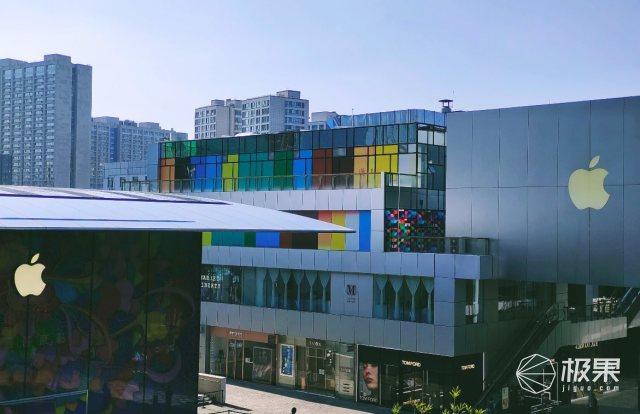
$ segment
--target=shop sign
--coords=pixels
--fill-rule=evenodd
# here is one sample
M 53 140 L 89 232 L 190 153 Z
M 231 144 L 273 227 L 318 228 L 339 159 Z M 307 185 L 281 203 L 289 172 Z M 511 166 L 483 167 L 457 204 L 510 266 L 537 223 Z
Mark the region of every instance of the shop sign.
M 472 364 L 463 365 L 461 366 L 461 370 L 464 371 L 475 369 L 475 364 L 471 363 Z
M 212 331 L 212 335 L 216 337 L 224 338 L 257 342 L 265 343 L 269 343 L 269 335 L 264 333 L 247 331 L 235 329 L 231 329 L 218 327 L 213 327 Z
M 421 367 L 421 363 L 417 361 L 403 360 L 401 360 L 402 365 L 407 366 L 411 366 L 420 368 Z
M 599 342 L 595 341 L 596 342 L 589 342 L 576 345 L 575 348 L 577 350 L 592 348 L 597 347 L 599 346 Z
M 355 303 L 357 295 L 357 285 L 353 284 L 348 284 L 345 286 L 346 302 L 351 303 Z
M 318 348 L 324 348 L 325 346 L 325 341 L 315 339 L 311 339 L 307 338 L 306 341 L 306 342 L 307 347 Z

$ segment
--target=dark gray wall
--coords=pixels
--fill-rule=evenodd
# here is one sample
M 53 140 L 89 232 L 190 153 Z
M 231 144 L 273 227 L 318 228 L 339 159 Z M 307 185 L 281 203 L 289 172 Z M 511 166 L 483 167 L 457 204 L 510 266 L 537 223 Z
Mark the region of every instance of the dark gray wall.
M 494 261 L 494 277 L 527 280 L 622 286 L 640 286 L 640 97 L 622 98 L 526 107 L 451 113 L 447 119 L 447 236 L 487 237 L 492 239 L 492 253 L 498 259 Z M 588 168 L 591 158 L 600 155 L 598 166 L 610 172 L 605 181 L 605 189 L 611 196 L 602 210 L 578 210 L 570 200 L 567 187 L 569 177 L 575 169 Z

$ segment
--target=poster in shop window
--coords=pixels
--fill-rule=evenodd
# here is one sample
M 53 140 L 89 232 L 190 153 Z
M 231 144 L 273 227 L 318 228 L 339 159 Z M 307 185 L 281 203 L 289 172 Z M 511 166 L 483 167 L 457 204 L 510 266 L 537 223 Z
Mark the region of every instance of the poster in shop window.
M 281 344 L 281 357 L 280 370 L 280 374 L 286 376 L 293 376 L 294 347 L 291 345 Z
M 358 400 L 377 404 L 379 401 L 379 371 L 377 362 L 367 361 L 359 362 L 358 396 Z

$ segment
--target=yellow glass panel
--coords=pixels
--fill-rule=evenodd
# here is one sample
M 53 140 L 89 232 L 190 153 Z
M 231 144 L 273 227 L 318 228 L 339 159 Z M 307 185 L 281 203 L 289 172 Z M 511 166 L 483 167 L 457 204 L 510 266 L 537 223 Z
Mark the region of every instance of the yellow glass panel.
M 229 154 L 227 157 L 227 162 L 238 162 L 238 154 Z
M 366 175 L 365 175 L 368 171 L 368 161 L 367 163 L 368 157 L 366 156 L 361 156 L 359 157 L 354 157 L 354 188 L 366 188 Z
M 392 154 L 391 156 L 390 154 L 391 162 L 391 167 L 390 172 L 395 173 L 399 172 L 398 171 L 398 155 L 396 154 Z
M 323 250 L 331 250 L 331 233 L 318 233 L 318 249 Z M 319 220 L 331 223 L 332 221 L 332 212 L 328 211 L 318 211 L 318 220 Z
M 390 172 L 390 156 L 386 155 L 380 155 L 376 156 L 376 162 L 375 171 L 378 172 Z
M 345 250 L 346 240 L 346 236 L 342 233 L 331 233 L 331 250 Z M 342 211 L 333 211 L 332 214 L 332 223 L 337 225 L 344 226 L 346 225 L 346 212 Z
M 354 147 L 354 155 L 367 155 L 368 153 L 368 147 Z
M 375 153 L 378 154 L 383 154 L 384 152 L 384 146 L 375 146 Z
M 367 188 L 372 188 L 376 187 L 374 181 L 377 174 L 375 174 L 376 170 L 375 169 L 375 156 L 369 156 L 368 159 L 368 168 L 367 172 L 369 173 L 367 177 Z
M 384 153 L 387 154 L 397 154 L 398 152 L 398 145 L 396 144 L 392 144 L 394 145 L 385 145 L 384 148 Z
M 205 246 L 211 246 L 212 234 L 211 232 L 203 232 L 202 235 L 202 245 Z

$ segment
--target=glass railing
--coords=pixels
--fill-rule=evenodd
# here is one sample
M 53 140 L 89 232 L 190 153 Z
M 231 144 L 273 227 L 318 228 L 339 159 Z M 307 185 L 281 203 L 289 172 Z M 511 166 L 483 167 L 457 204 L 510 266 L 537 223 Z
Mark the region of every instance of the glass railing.
M 226 192 L 245 191 L 273 191 L 284 190 L 355 189 L 380 188 L 384 179 L 382 173 L 363 173 L 361 174 L 333 174 L 311 175 L 259 176 L 225 178 L 221 177 L 194 179 L 156 180 L 122 180 L 118 183 L 113 183 L 108 190 L 134 191 L 170 193 Z
M 434 184 L 433 182 L 434 178 L 433 174 L 426 173 L 412 174 L 384 173 L 384 181 L 386 187 L 397 187 L 420 188 L 434 188 Z
M 419 174 L 415 175 L 388 173 L 348 173 L 344 174 L 322 174 L 267 176 L 254 176 L 223 178 L 224 177 L 160 180 L 122 180 L 109 184 L 108 190 L 174 193 L 256 191 L 342 189 L 363 189 L 389 187 L 429 188 L 430 182 L 433 178 L 431 174 Z

